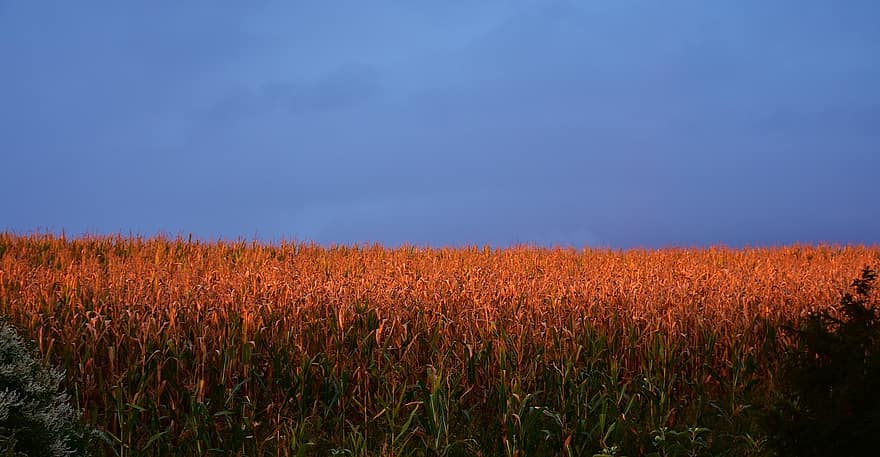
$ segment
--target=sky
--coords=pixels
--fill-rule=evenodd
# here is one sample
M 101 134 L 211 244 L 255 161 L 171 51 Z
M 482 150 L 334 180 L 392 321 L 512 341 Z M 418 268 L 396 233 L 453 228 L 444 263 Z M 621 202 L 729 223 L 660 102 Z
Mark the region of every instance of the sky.
M 204 239 L 296 240 L 332 244 L 374 243 L 442 246 L 538 244 L 581 247 L 768 246 L 799 242 L 880 243 L 880 3 L 872 0 L 638 1 L 634 0 L 175 1 L 128 2 L 0 0 L 0 230 L 22 233 L 188 235 Z

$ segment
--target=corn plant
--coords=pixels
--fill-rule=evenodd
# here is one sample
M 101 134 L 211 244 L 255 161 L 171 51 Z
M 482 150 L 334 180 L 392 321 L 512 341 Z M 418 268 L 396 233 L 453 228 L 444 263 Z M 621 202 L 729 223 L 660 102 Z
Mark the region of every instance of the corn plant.
M 86 421 L 100 430 L 104 455 L 166 455 L 174 451 L 199 454 L 326 455 L 331 453 L 381 455 L 476 454 L 643 455 L 659 451 L 654 440 L 663 429 L 663 441 L 706 453 L 761 452 L 764 437 L 754 425 L 754 409 L 776 385 L 783 354 L 762 351 L 776 337 L 769 329 L 792 324 L 812 311 L 828 309 L 842 287 L 864 265 L 880 262 L 880 248 L 868 246 L 796 245 L 775 248 L 630 250 L 538 248 L 528 246 L 440 248 L 363 245 L 324 247 L 309 243 L 205 242 L 183 237 L 65 236 L 4 234 L 0 234 L 0 311 L 36 343 L 41 356 L 67 370 L 63 383 Z

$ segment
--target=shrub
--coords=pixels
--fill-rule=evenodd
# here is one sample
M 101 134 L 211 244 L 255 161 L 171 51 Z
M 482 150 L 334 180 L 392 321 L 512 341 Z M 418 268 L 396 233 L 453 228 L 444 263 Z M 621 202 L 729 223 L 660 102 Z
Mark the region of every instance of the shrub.
M 869 304 L 870 292 L 877 274 L 866 266 L 860 278 L 851 283 L 856 295 L 845 293 L 835 314 L 828 310 L 810 313 L 796 329 L 783 328 L 796 339 L 793 349 L 785 355 L 781 383 L 782 392 L 768 416 L 767 425 L 772 444 L 781 455 L 813 456 L 844 455 L 848 456 L 861 455 L 869 448 L 874 452 L 880 448 L 880 312 Z
M 28 345 L 9 323 L 0 320 L 0 456 L 67 456 L 84 454 L 84 435 L 78 421 L 78 415 L 68 403 L 68 395 L 58 390 L 64 375 L 58 370 L 44 365 L 33 357 L 33 348 Z

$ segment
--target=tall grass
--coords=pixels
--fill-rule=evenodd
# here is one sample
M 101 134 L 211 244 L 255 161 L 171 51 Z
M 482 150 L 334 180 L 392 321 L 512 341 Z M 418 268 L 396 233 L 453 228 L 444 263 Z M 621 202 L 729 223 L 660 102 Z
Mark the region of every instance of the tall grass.
M 880 264 L 878 247 L 798 245 L 768 249 L 573 250 L 532 248 L 388 249 L 377 245 L 324 248 L 304 243 L 201 242 L 177 238 L 19 236 L 0 234 L 0 310 L 36 340 L 45 358 L 66 368 L 69 391 L 89 422 L 101 430 L 105 455 L 228 454 L 293 455 L 716 455 L 728 450 L 734 455 L 763 452 L 762 437 L 746 416 L 772 385 L 778 360 L 763 356 L 776 324 L 790 323 L 807 312 L 834 302 L 863 266 Z

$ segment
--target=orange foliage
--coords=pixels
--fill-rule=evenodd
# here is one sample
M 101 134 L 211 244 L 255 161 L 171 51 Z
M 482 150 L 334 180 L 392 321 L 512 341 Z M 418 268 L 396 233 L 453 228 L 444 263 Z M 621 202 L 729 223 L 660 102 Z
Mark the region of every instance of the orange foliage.
M 411 337 L 415 329 L 440 329 L 431 349 L 445 354 L 472 350 L 502 330 L 514 348 L 540 344 L 578 352 L 558 342 L 585 324 L 636 343 L 642 335 L 661 333 L 681 342 L 699 344 L 706 329 L 718 332 L 717 350 L 720 358 L 736 341 L 748 337 L 757 319 L 788 323 L 813 307 L 834 304 L 863 267 L 880 265 L 880 247 L 813 245 L 744 249 L 725 248 L 644 250 L 544 249 L 523 246 L 504 249 L 347 246 L 328 248 L 303 243 L 203 242 L 162 238 L 23 236 L 0 233 L 0 311 L 31 333 L 47 358 L 62 359 L 80 385 L 79 401 L 101 401 L 95 391 L 139 370 L 155 379 L 151 394 L 161 397 L 168 386 L 162 370 L 185 347 L 194 359 L 175 361 L 180 383 L 201 397 L 207 376 L 227 385 L 245 377 L 249 354 L 279 345 L 307 354 L 338 351 L 347 326 L 368 310 L 378 322 L 369 339 L 395 353 L 399 363 L 418 365 L 431 362 L 431 355 L 419 351 Z M 234 361 L 219 356 L 229 344 L 250 348 Z M 271 377 L 271 367 L 263 367 L 263 376 Z M 174 407 L 176 397 L 163 399 Z

